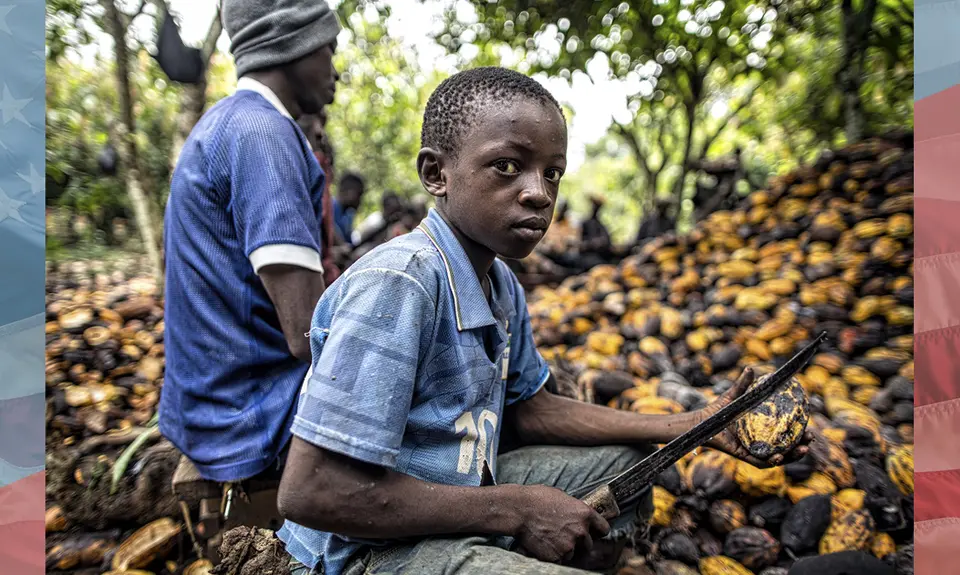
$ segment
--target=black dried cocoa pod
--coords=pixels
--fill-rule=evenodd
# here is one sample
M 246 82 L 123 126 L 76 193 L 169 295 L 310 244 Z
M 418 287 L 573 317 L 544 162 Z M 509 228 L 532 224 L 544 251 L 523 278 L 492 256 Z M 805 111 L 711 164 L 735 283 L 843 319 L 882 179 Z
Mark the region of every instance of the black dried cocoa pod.
M 699 551 L 703 557 L 707 557 L 719 555 L 723 554 L 723 546 L 721 541 L 712 533 L 706 529 L 702 528 L 697 530 L 693 537 L 698 546 Z
M 896 571 L 896 575 L 914 575 L 914 544 L 911 543 L 902 547 L 896 554 L 894 563 Z
M 662 487 L 674 495 L 680 495 L 683 491 L 683 482 L 678 469 L 675 464 L 660 473 L 655 480 L 654 483 Z
M 719 534 L 727 534 L 745 526 L 746 522 L 746 514 L 742 505 L 736 501 L 730 500 L 719 500 L 711 504 L 709 508 L 709 522 L 714 531 Z
M 816 463 L 812 455 L 808 454 L 803 456 L 800 460 L 790 463 L 785 466 L 785 472 L 788 478 L 794 483 L 801 483 L 811 476 L 815 469 Z
M 775 563 L 780 551 L 780 542 L 770 533 L 764 529 L 756 527 L 745 527 L 735 530 L 728 535 L 724 544 L 724 554 L 736 560 L 749 569 L 755 571 L 771 566 Z
M 793 505 L 789 500 L 779 497 L 770 497 L 751 506 L 748 512 L 748 519 L 749 523 L 755 526 L 770 530 L 774 527 L 778 527 L 782 524 Z
M 880 378 L 885 380 L 896 375 L 902 365 L 901 361 L 895 359 L 885 358 L 862 358 L 853 363 L 862 367 Z
M 696 542 L 688 535 L 681 533 L 671 533 L 660 540 L 657 547 L 660 555 L 666 559 L 670 559 L 679 561 L 689 565 L 695 565 L 699 562 L 700 556 L 700 552 Z
M 861 551 L 844 551 L 814 557 L 804 558 L 798 561 L 789 571 L 790 575 L 821 575 L 834 574 L 857 575 L 896 575 L 895 569 L 890 565 L 873 556 Z
M 723 347 L 721 350 L 711 355 L 711 361 L 715 372 L 719 372 L 726 371 L 735 367 L 742 354 L 740 347 L 736 345 L 732 344 Z
M 832 505 L 830 495 L 814 495 L 803 498 L 790 509 L 781 527 L 781 540 L 784 546 L 795 554 L 800 554 L 816 548 L 821 537 L 831 522 Z

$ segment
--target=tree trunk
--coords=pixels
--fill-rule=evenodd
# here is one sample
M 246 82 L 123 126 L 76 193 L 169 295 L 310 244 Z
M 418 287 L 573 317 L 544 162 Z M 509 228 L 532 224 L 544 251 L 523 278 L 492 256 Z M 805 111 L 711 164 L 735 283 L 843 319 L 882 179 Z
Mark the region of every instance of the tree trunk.
M 113 0 L 103 0 L 109 32 L 114 41 L 115 63 L 115 78 L 119 95 L 121 125 L 118 134 L 120 142 L 119 152 L 125 185 L 143 243 L 159 289 L 162 291 L 164 272 L 160 248 L 155 232 L 151 203 L 147 198 L 140 177 L 139 159 L 135 139 L 135 123 L 131 90 L 129 78 L 129 55 L 126 43 L 126 30 L 122 15 Z
M 861 90 L 869 35 L 872 29 L 877 7 L 877 0 L 866 0 L 860 12 L 854 10 L 852 0 L 843 0 L 841 6 L 843 37 L 843 56 L 839 74 L 839 78 L 842 95 L 844 115 L 845 133 L 848 144 L 855 143 L 863 139 L 866 123 L 861 94 Z
M 678 208 L 682 205 L 683 195 L 686 177 L 690 169 L 693 138 L 696 116 L 696 110 L 699 100 L 691 100 L 687 102 L 686 110 L 687 118 L 687 129 L 680 174 L 676 180 L 674 193 Z

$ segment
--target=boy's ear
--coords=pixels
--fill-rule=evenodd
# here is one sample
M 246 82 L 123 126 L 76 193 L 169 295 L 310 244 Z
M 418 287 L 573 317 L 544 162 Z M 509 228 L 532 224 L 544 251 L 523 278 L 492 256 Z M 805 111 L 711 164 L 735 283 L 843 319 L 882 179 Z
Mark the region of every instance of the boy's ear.
M 422 148 L 418 154 L 417 163 L 418 174 L 422 185 L 429 194 L 437 198 L 446 196 L 446 179 L 443 168 L 445 159 L 442 153 L 430 148 Z

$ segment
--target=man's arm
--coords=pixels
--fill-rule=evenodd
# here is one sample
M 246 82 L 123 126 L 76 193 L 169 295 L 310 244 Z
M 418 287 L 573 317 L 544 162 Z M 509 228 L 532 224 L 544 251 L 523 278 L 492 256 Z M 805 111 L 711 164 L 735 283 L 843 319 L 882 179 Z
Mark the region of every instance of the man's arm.
M 307 363 L 311 363 L 311 352 L 308 334 L 314 310 L 325 289 L 325 284 L 322 273 L 306 268 L 285 264 L 270 264 L 260 269 L 259 275 L 270 298 L 276 308 L 281 327 L 291 353 L 296 358 Z
M 582 402 L 553 394 L 543 388 L 530 399 L 518 402 L 508 407 L 505 413 L 505 424 L 514 428 L 519 439 L 526 445 L 539 444 L 594 446 L 615 444 L 666 443 L 688 430 L 697 422 L 692 412 L 674 415 L 645 415 Z

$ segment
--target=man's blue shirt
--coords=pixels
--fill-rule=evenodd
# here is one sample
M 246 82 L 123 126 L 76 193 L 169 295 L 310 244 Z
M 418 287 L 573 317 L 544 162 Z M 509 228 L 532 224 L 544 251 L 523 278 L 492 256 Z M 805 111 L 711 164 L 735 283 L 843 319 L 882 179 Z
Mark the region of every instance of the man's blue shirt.
M 256 83 L 213 106 L 190 133 L 173 176 L 165 218 L 166 287 L 165 292 L 166 372 L 160 408 L 160 430 L 191 460 L 204 477 L 220 482 L 249 478 L 270 467 L 289 440 L 297 394 L 309 366 L 291 355 L 274 306 L 257 274 L 260 268 L 274 263 L 296 265 L 321 272 L 321 203 L 324 175 L 301 131 L 268 89 Z
M 484 461 L 496 478 L 496 464 L 504 406 L 533 397 L 549 377 L 548 366 L 535 348 L 524 293 L 513 273 L 498 259 L 490 271 L 491 301 L 487 301 L 476 274 L 462 247 L 437 211 L 432 210 L 417 229 L 374 249 L 355 263 L 321 299 L 315 311 L 310 335 L 313 365 L 302 390 L 292 432 L 301 439 L 325 449 L 438 484 L 480 486 Z M 325 575 L 339 575 L 351 557 L 365 544 L 377 545 L 384 542 L 364 542 L 310 529 L 287 521 L 278 534 L 294 558 L 311 568 L 322 562 Z

